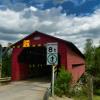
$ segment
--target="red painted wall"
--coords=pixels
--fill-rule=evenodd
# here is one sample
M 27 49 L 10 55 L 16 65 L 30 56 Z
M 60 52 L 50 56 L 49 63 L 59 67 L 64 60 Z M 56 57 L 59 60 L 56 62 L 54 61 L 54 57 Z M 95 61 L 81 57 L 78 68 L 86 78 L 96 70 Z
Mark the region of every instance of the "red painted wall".
M 18 55 L 21 53 L 22 49 L 20 48 L 14 48 L 12 54 L 12 80 L 19 80 L 20 78 L 20 64 L 18 62 Z
M 23 49 L 24 48 L 14 48 L 12 54 L 12 80 L 16 80 L 27 79 L 28 77 L 28 71 L 29 73 L 28 66 L 28 62 L 26 62 L 23 64 L 19 63 L 18 58 L 18 57 L 21 53 Z
M 72 73 L 73 81 L 74 83 L 75 81 L 76 83 L 77 79 L 78 81 L 81 76 L 85 71 L 85 61 L 84 58 L 83 58 L 79 55 L 74 52 L 69 46 L 66 46 L 67 50 L 67 69 Z M 84 64 L 84 65 L 81 65 L 76 67 L 72 67 L 73 64 Z

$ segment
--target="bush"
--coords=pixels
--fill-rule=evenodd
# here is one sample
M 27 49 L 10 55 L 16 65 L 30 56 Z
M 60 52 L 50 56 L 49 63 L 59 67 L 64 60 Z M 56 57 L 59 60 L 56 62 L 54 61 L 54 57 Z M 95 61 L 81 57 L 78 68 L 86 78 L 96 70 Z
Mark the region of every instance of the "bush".
M 100 89 L 95 89 L 94 94 L 99 95 L 100 97 Z
M 59 96 L 65 95 L 68 96 L 69 94 L 70 83 L 72 78 L 71 73 L 68 73 L 70 72 L 63 70 L 65 69 L 60 69 L 60 73 L 59 71 L 57 78 L 55 82 L 55 94 Z
M 99 88 L 100 90 L 100 78 L 98 77 L 94 77 L 93 81 L 94 87 L 94 89 L 98 89 Z
M 94 94 L 99 95 L 100 95 L 100 78 L 99 77 L 95 77 L 93 80 L 93 84 Z
M 81 81 L 77 82 L 77 84 L 72 87 L 71 87 L 70 91 L 70 95 L 74 97 L 75 96 L 76 97 L 87 96 L 87 85 L 86 84 L 82 84 L 79 82 Z
M 9 54 L 10 55 L 6 54 L 7 55 L 3 56 L 2 63 L 2 77 L 10 77 L 11 75 L 11 55 Z

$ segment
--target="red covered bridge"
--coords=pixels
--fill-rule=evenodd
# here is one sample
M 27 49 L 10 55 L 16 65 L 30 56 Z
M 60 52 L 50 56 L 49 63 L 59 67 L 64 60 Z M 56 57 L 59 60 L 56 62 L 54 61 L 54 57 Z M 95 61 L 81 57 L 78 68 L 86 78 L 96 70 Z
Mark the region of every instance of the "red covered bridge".
M 51 74 L 51 66 L 47 66 L 46 63 L 47 58 L 46 57 L 46 45 L 47 43 L 51 43 L 55 42 L 58 43 L 58 63 L 57 67 L 58 69 L 63 66 L 64 66 L 65 69 L 72 73 L 73 79 L 75 82 L 79 80 L 79 79 L 85 71 L 85 61 L 84 56 L 73 43 L 48 35 L 37 31 L 34 32 L 21 40 L 17 42 L 13 45 L 12 44 L 13 49 L 12 54 L 12 79 L 13 81 L 18 80 L 26 79 L 31 78 L 37 76 L 41 77 L 42 76 L 50 76 Z

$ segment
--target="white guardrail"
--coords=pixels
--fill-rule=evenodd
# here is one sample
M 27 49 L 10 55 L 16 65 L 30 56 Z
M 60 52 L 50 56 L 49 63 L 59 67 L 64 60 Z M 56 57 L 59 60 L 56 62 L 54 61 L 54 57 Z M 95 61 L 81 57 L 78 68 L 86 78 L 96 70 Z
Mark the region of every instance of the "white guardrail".
M 11 81 L 11 77 L 6 77 L 4 78 L 0 78 L 0 83 L 5 82 L 10 82 Z

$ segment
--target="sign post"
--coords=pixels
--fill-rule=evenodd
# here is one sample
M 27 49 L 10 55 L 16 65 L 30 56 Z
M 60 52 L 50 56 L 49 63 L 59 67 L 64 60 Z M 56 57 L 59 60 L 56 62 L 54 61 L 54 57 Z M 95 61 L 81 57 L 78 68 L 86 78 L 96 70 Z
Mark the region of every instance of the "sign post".
M 51 82 L 52 86 L 51 89 L 52 87 L 52 96 L 54 96 L 54 79 L 55 81 L 54 76 L 54 69 L 55 65 L 52 65 L 52 84 Z
M 51 89 L 52 95 L 53 97 L 54 95 L 54 79 L 55 81 L 54 76 L 54 72 L 56 71 L 54 71 L 56 66 L 58 63 L 58 48 L 57 43 L 47 43 L 47 65 L 52 65 L 52 80 L 51 84 L 52 88 L 51 86 L 52 91 Z
M 2 67 L 2 46 L 0 44 L 0 77 L 1 79 Z

